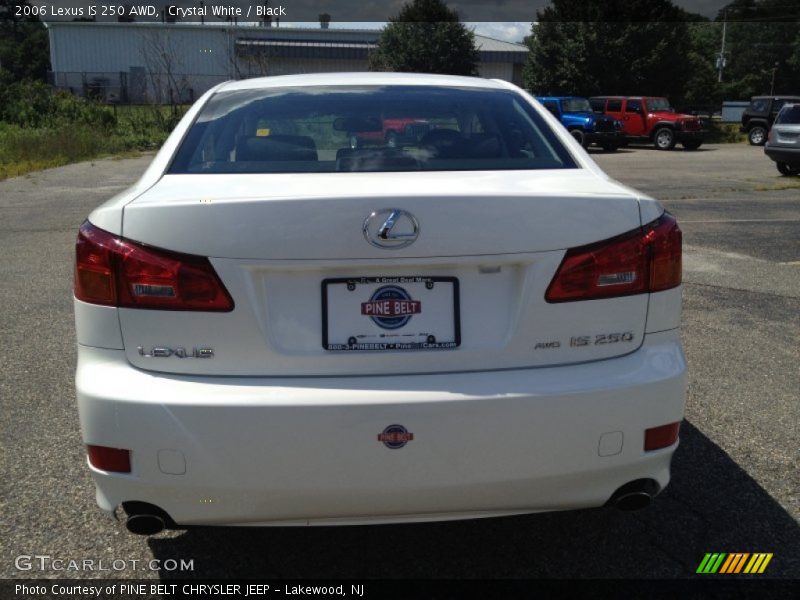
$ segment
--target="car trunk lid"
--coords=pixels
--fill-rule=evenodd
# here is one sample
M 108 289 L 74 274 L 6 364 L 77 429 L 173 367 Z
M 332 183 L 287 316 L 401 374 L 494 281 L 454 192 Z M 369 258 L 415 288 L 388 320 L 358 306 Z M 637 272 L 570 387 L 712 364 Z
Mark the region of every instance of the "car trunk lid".
M 119 309 L 126 354 L 136 367 L 169 373 L 264 376 L 414 373 L 532 367 L 602 359 L 631 352 L 642 343 L 649 295 L 551 304 L 544 295 L 567 249 L 610 238 L 640 226 L 639 204 L 630 190 L 585 169 L 534 172 L 392 173 L 354 173 L 287 175 L 170 175 L 124 209 L 123 235 L 128 239 L 179 252 L 208 256 L 237 306 L 228 313 Z M 388 249 L 368 243 L 361 228 L 371 212 L 397 208 L 413 215 L 419 223 L 419 237 L 407 247 Z

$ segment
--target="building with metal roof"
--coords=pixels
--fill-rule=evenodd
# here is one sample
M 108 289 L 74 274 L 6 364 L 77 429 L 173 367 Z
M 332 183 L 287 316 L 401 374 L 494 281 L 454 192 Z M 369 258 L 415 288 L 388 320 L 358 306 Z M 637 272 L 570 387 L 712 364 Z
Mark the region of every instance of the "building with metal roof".
M 375 48 L 380 34 L 379 30 L 320 28 L 261 27 L 252 25 L 138 22 L 49 22 L 52 84 L 80 95 L 93 95 L 107 101 L 136 103 L 177 101 L 190 102 L 221 81 L 257 76 L 329 72 L 367 71 L 369 52 Z M 506 80 L 520 85 L 528 50 L 524 45 L 501 41 L 475 34 L 479 55 L 479 76 Z

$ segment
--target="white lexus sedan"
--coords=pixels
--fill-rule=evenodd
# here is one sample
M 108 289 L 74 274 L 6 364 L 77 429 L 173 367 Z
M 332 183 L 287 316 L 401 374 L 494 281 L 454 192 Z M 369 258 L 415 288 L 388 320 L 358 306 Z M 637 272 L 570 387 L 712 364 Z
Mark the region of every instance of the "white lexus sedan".
M 681 230 L 657 201 L 608 178 L 556 120 L 529 95 L 507 82 L 449 76 L 362 73 L 274 77 L 224 83 L 207 92 L 186 114 L 138 183 L 89 214 L 76 243 L 75 302 L 78 354 L 76 382 L 82 432 L 101 510 L 126 519 L 129 531 L 145 534 L 193 525 L 350 524 L 442 520 L 614 505 L 629 509 L 643 507 L 667 485 L 684 407 L 686 365 L 679 338 L 681 291 Z

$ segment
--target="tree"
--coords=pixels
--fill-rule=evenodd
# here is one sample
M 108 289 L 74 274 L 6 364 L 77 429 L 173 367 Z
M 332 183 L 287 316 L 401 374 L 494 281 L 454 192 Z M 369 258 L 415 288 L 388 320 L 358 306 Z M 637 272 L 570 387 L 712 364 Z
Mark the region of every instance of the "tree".
M 587 95 L 602 94 L 638 94 L 682 97 L 685 91 L 687 63 L 685 57 L 692 45 L 687 21 L 696 18 L 673 5 L 669 0 L 588 0 L 578 3 L 567 0 L 552 0 L 549 6 L 537 13 L 538 23 L 532 24 L 532 34 L 525 40 L 531 51 L 523 74 L 525 86 L 535 93 Z M 626 21 L 619 21 L 620 15 L 625 15 Z
M 377 47 L 370 55 L 370 70 L 470 75 L 477 75 L 478 54 L 474 40 L 474 34 L 461 23 L 456 12 L 448 8 L 442 0 L 413 0 L 401 9 L 397 16 L 393 17 L 381 33 Z
M 29 6 L 29 1 L 11 0 L 0 0 L 0 68 L 8 73 L 4 77 L 19 80 L 28 78 L 32 79 L 45 80 L 49 69 L 49 43 L 46 29 L 37 16 L 17 16 L 17 5 Z
M 799 51 L 798 23 L 800 19 L 800 0 L 735 0 L 720 10 L 716 21 L 727 20 L 727 61 L 722 88 L 726 97 L 746 99 L 754 95 L 769 94 L 774 85 L 774 93 L 795 93 L 800 87 L 800 62 L 793 58 Z
M 690 50 L 686 56 L 687 64 L 687 78 L 684 99 L 685 105 L 695 108 L 704 107 L 710 109 L 720 106 L 723 99 L 722 87 L 718 82 L 719 75 L 717 61 L 720 50 L 722 23 L 699 22 L 689 24 L 689 32 L 691 40 Z

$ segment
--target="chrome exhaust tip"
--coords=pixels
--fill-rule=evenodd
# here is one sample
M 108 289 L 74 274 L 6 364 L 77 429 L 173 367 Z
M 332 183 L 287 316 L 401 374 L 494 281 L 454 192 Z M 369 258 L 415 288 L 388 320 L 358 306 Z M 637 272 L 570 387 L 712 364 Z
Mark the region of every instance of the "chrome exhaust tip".
M 621 495 L 615 501 L 615 507 L 623 511 L 634 511 L 646 508 L 652 503 L 652 496 L 645 492 L 634 492 Z
M 657 495 L 660 490 L 658 485 L 654 480 L 648 479 L 641 479 L 627 483 L 616 490 L 608 502 L 608 504 L 614 506 L 620 510 L 625 511 L 634 511 L 646 508 L 652 504 L 653 498 Z
M 166 529 L 175 529 L 176 525 L 169 515 L 164 510 L 157 506 L 149 503 L 138 501 L 129 501 L 121 503 L 127 517 L 125 520 L 125 526 L 129 532 L 139 535 L 154 535 Z
M 160 516 L 148 514 L 135 514 L 128 517 L 125 523 L 127 530 L 132 533 L 139 535 L 153 535 L 159 533 L 165 529 L 166 525 L 164 521 Z

